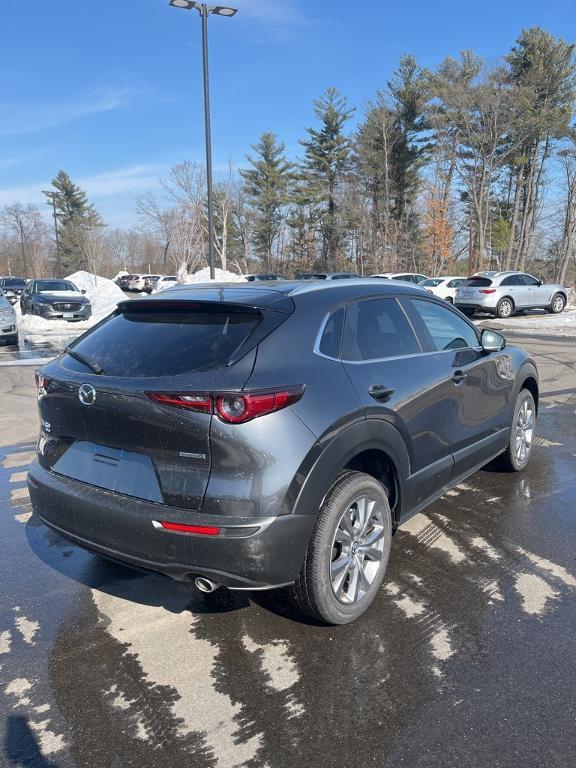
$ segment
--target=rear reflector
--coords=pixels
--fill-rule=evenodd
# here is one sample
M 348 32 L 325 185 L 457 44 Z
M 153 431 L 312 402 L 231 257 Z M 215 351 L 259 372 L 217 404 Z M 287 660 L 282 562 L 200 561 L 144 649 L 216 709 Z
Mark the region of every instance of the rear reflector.
M 304 386 L 295 386 L 282 389 L 264 392 L 226 393 L 210 395 L 199 393 L 165 393 L 145 392 L 146 396 L 152 400 L 161 404 L 206 413 L 215 413 L 224 422 L 234 424 L 244 423 L 258 417 L 280 410 L 297 402 L 302 396 L 304 392 Z
M 185 533 L 214 536 L 220 534 L 220 527 L 196 525 L 190 525 L 165 521 L 160 521 L 160 526 L 166 530 Z

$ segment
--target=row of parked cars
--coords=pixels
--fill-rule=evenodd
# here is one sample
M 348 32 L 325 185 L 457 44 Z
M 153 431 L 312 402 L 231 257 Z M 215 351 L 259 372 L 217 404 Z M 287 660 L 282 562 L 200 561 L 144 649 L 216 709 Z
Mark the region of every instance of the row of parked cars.
M 567 292 L 564 286 L 557 284 L 548 284 L 529 274 L 516 271 L 486 271 L 467 277 L 450 275 L 430 278 L 418 273 L 407 272 L 373 274 L 372 278 L 393 280 L 415 284 L 442 299 L 453 304 L 467 315 L 483 312 L 502 318 L 507 318 L 520 311 L 538 308 L 557 314 L 563 311 L 567 303 Z M 347 272 L 334 273 L 302 273 L 294 275 L 296 280 L 336 280 L 358 278 L 358 274 Z M 247 275 L 248 282 L 284 280 L 282 276 L 273 274 Z
M 539 307 L 557 315 L 565 309 L 568 297 L 566 289 L 563 285 L 545 283 L 530 274 L 514 271 L 478 273 L 468 278 L 460 276 L 442 276 L 430 278 L 418 273 L 403 272 L 374 274 L 370 278 L 397 281 L 417 286 L 450 303 L 469 316 L 479 312 L 484 312 L 500 318 L 507 318 L 518 312 Z M 92 311 L 89 299 L 70 280 L 49 278 L 29 280 L 19 277 L 0 277 L 0 338 L 9 344 L 16 344 L 18 339 L 16 314 L 13 307 L 19 300 L 22 314 L 32 314 L 48 319 L 79 321 L 90 319 Z M 129 274 L 117 277 L 116 284 L 125 292 L 156 293 L 177 285 L 177 278 L 173 275 Z M 297 273 L 294 279 L 299 281 L 342 280 L 358 278 L 357 274 L 349 272 L 317 273 Z M 280 274 L 253 274 L 246 277 L 248 282 L 272 283 L 285 280 Z
M 144 274 L 137 273 L 135 274 L 128 274 L 119 276 L 115 282 L 123 291 L 128 292 L 151 293 L 160 291 L 173 286 L 177 285 L 177 277 L 174 275 Z

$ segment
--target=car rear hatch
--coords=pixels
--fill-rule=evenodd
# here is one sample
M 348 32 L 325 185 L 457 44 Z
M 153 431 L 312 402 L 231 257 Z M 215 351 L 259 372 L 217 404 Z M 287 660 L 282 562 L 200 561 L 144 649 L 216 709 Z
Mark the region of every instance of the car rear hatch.
M 141 499 L 196 510 L 201 509 L 211 467 L 210 434 L 212 415 L 210 393 L 241 391 L 253 370 L 258 342 L 275 329 L 292 312 L 292 300 L 272 308 L 225 300 L 225 292 L 211 292 L 198 292 L 199 300 L 179 299 L 177 291 L 171 299 L 155 298 L 122 302 L 115 313 L 72 344 L 60 358 L 44 367 L 37 376 L 41 429 L 38 458 L 43 467 L 82 482 Z
M 456 298 L 465 300 L 483 298 L 487 292 L 493 293 L 494 290 L 487 291 L 492 285 L 492 281 L 489 277 L 476 276 L 465 279 L 464 284 L 456 289 Z

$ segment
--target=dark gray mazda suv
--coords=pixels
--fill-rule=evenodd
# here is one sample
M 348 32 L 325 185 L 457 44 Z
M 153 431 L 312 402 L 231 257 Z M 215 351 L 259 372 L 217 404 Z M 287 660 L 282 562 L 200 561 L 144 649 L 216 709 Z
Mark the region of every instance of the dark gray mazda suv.
M 538 403 L 538 377 L 533 359 L 491 330 L 478 331 L 460 312 L 423 290 L 392 282 L 359 279 L 300 283 L 234 284 L 175 288 L 143 300 L 122 302 L 116 311 L 74 342 L 65 353 L 36 374 L 41 425 L 37 459 L 30 468 L 28 480 L 34 511 L 46 524 L 71 541 L 114 560 L 196 583 L 205 592 L 220 586 L 240 590 L 259 590 L 290 585 L 290 593 L 302 611 L 329 624 L 351 622 L 371 604 L 383 580 L 395 527 L 494 458 L 504 471 L 523 470 L 530 457 Z

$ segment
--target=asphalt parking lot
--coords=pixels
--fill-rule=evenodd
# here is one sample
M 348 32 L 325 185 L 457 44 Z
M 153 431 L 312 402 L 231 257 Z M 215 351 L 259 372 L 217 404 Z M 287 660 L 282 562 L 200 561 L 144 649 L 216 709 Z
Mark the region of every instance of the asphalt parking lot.
M 308 766 L 463 767 L 574 766 L 576 759 L 576 619 L 576 337 L 514 335 L 508 338 L 527 347 L 536 356 L 541 378 L 541 408 L 535 452 L 527 472 L 512 476 L 484 469 L 403 526 L 395 538 L 385 585 L 370 612 L 353 625 L 336 628 L 309 625 L 293 614 L 281 596 L 217 593 L 207 596 L 156 575 L 144 575 L 101 560 L 61 540 L 31 515 L 25 482 L 26 467 L 33 455 L 37 421 L 32 365 L 0 366 L 0 730 L 0 766 L 53 767 L 287 768 Z M 44 355 L 32 349 L 27 361 Z

